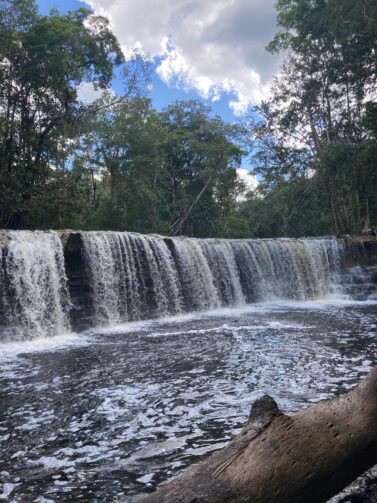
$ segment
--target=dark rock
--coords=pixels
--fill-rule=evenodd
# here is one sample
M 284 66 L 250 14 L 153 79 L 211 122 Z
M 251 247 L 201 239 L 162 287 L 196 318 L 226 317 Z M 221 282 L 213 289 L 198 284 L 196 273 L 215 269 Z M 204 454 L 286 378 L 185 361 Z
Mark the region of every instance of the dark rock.
M 60 236 L 63 244 L 66 274 L 68 281 L 68 288 L 72 304 L 72 308 L 70 312 L 71 322 L 72 327 L 76 330 L 83 330 L 90 327 L 93 314 L 93 310 L 89 277 L 85 262 L 82 236 L 80 232 L 70 231 L 61 231 Z

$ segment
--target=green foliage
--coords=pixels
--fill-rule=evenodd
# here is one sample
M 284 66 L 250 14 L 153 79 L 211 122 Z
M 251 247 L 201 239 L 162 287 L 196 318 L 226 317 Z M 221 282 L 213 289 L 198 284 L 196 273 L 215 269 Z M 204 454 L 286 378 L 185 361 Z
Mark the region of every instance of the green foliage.
M 256 235 L 294 235 L 329 233 L 360 232 L 365 225 L 377 224 L 377 185 L 376 181 L 377 155 L 376 145 L 377 121 L 377 104 L 375 98 L 377 62 L 377 3 L 373 0 L 277 0 L 278 21 L 283 30 L 277 34 L 268 47 L 271 52 L 284 50 L 286 55 L 281 75 L 275 79 L 272 99 L 255 110 L 260 120 L 252 122 L 257 151 L 253 161 L 255 171 L 261 178 L 260 192 L 241 205 L 241 213 L 249 218 Z
M 30 210 L 36 206 L 33 199 L 38 199 L 46 184 L 50 183 L 52 162 L 59 154 L 61 138 L 70 136 L 77 121 L 85 111 L 85 107 L 78 99 L 78 88 L 81 83 L 91 81 L 95 86 L 105 89 L 109 84 L 112 77 L 113 66 L 121 63 L 123 58 L 120 48 L 105 19 L 91 14 L 88 10 L 80 9 L 63 16 L 56 12 L 49 16 L 41 16 L 37 14 L 34 1 L 29 0 L 7 1 L 0 4 L 0 107 L 2 111 L 0 126 L 0 188 L 5 197 L 0 200 L 0 225 L 14 227 L 22 226 L 31 219 Z
M 79 227 L 85 229 L 110 229 L 175 235 L 241 237 L 296 236 L 360 231 L 366 225 L 377 223 L 377 105 L 375 97 L 377 60 L 377 3 L 373 0 L 277 0 L 278 19 L 281 29 L 269 46 L 270 51 L 286 51 L 282 71 L 274 81 L 272 98 L 255 109 L 246 126 L 226 124 L 199 101 L 177 102 L 160 112 L 155 111 L 146 97 L 148 67 L 140 58 L 125 62 L 117 40 L 109 28 L 108 21 L 86 9 L 79 9 L 63 15 L 54 9 L 47 17 L 39 15 L 34 0 L 3 0 L 0 8 L 0 227 L 20 228 Z M 258 189 L 240 200 L 244 188 L 237 175 L 246 143 L 253 143 L 253 169 L 260 181 Z M 124 96 L 114 96 L 109 89 L 115 67 L 121 67 L 124 80 Z M 80 100 L 79 87 L 89 83 L 102 95 L 91 105 Z
M 211 235 L 246 235 L 249 229 L 237 214 L 237 196 L 242 188 L 236 174 L 243 153 L 239 140 L 244 133 L 239 126 L 231 126 L 210 115 L 210 110 L 197 101 L 177 103 L 158 114 L 145 96 L 148 80 L 148 64 L 137 56 L 126 62 L 106 19 L 82 8 L 63 15 L 54 8 L 47 17 L 39 15 L 34 0 L 3 0 L 0 6 L 0 227 L 19 228 L 37 228 L 77 227 L 87 229 L 111 229 L 168 234 Z M 121 66 L 125 88 L 123 96 L 114 96 L 109 89 L 115 67 Z M 101 92 L 101 97 L 90 105 L 79 99 L 80 86 L 88 83 Z
M 74 166 L 93 171 L 102 190 L 101 196 L 96 196 L 96 212 L 103 228 L 122 229 L 143 232 L 157 232 L 162 234 L 217 235 L 222 227 L 220 221 L 234 210 L 236 198 L 241 189 L 236 172 L 242 152 L 235 142 L 239 127 L 225 125 L 219 118 L 209 118 L 210 110 L 197 101 L 179 102 L 158 113 L 152 109 L 149 99 L 139 98 L 118 105 L 97 114 L 90 125 L 91 133 L 83 135 L 76 150 Z

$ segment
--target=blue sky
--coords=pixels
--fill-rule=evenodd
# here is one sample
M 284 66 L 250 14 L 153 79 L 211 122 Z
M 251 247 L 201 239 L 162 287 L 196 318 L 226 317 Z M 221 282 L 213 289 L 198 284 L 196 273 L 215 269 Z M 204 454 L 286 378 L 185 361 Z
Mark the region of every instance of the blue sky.
M 274 75 L 278 72 L 280 57 L 271 55 L 264 49 L 277 30 L 274 0 L 175 0 L 87 0 L 83 2 L 76 0 L 37 0 L 41 14 L 47 14 L 53 6 L 64 12 L 83 6 L 91 8 L 98 14 L 106 16 L 125 53 L 135 46 L 153 59 L 151 99 L 154 107 L 160 110 L 175 101 L 200 98 L 212 108 L 214 114 L 218 115 L 228 122 L 235 122 L 268 95 L 268 89 Z M 120 82 L 116 78 L 112 86 L 116 92 L 121 90 Z M 248 168 L 248 161 L 244 160 L 243 167 Z
M 155 71 L 159 63 L 157 58 L 152 75 L 152 81 L 153 87 L 150 95 L 153 103 L 154 107 L 160 110 L 176 100 L 184 100 L 202 98 L 212 109 L 214 114 L 221 116 L 226 122 L 232 122 L 236 120 L 233 112 L 229 106 L 228 102 L 230 94 L 221 96 L 220 100 L 214 101 L 211 99 L 205 99 L 201 96 L 193 89 L 184 89 L 183 86 L 168 85 L 162 81 Z M 56 7 L 60 12 L 65 13 L 71 10 L 81 7 L 91 8 L 84 2 L 73 0 L 38 0 L 37 3 L 42 14 L 48 14 L 51 8 Z M 114 85 L 114 91 L 120 90 L 120 84 L 115 80 Z

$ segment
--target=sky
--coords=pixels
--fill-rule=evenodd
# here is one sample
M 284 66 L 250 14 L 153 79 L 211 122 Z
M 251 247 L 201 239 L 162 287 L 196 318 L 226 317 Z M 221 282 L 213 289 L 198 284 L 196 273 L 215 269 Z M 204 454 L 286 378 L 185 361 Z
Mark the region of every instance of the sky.
M 83 6 L 92 8 L 95 12 L 108 18 L 112 29 L 119 41 L 125 54 L 136 47 L 144 54 L 153 59 L 151 99 L 155 108 L 160 109 L 177 100 L 201 98 L 212 108 L 213 112 L 228 122 L 232 122 L 243 116 L 249 108 L 268 96 L 270 80 L 279 72 L 280 56 L 268 54 L 265 47 L 277 31 L 274 0 L 86 0 L 86 3 L 76 0 L 37 0 L 41 13 L 47 14 L 52 7 L 57 7 L 62 13 Z M 84 86 L 82 94 L 90 99 L 93 93 L 91 86 Z M 115 78 L 113 85 L 115 91 L 121 86 Z

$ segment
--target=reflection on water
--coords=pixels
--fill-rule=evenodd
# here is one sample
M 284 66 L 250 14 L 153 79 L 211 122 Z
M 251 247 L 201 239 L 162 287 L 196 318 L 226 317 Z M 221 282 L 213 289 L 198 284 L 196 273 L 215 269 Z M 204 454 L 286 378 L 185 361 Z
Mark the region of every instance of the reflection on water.
M 56 340 L 55 347 L 39 345 L 1 345 L 0 475 L 3 499 L 16 502 L 88 501 L 93 502 L 132 501 L 134 497 L 153 488 L 210 452 L 223 446 L 242 426 L 254 399 L 264 393 L 272 394 L 283 410 L 291 412 L 304 408 L 310 403 L 348 391 L 369 371 L 376 358 L 376 304 L 293 304 L 283 305 L 259 305 L 245 309 L 190 316 L 156 322 L 138 323 Z

